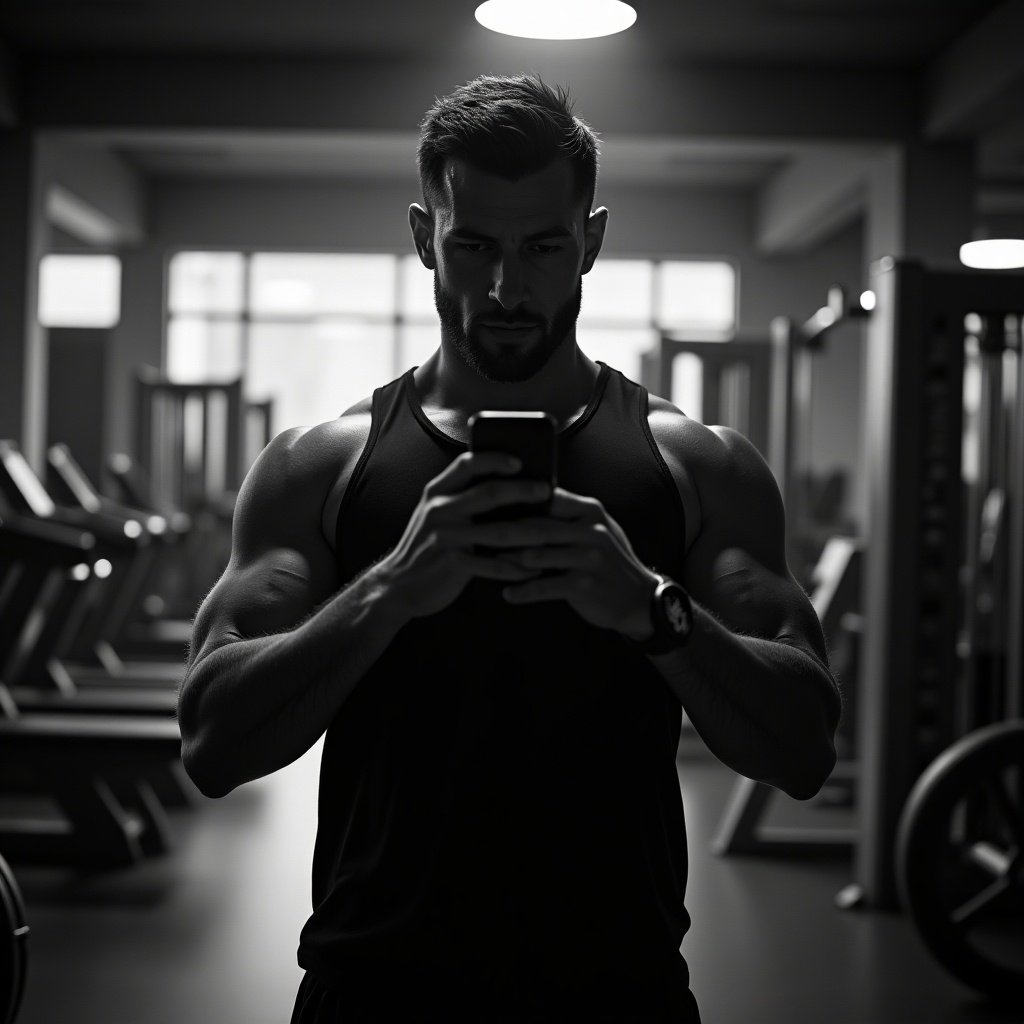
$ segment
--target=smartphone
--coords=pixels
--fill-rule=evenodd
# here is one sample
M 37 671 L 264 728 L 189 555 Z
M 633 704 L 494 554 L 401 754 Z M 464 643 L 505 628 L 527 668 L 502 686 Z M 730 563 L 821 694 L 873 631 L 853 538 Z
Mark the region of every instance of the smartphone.
M 502 474 L 511 480 L 517 477 L 546 481 L 554 488 L 557 482 L 556 420 L 550 414 L 540 411 L 511 411 L 483 410 L 470 417 L 468 424 L 470 431 L 470 449 L 475 452 L 498 451 L 516 456 L 523 463 L 516 474 Z M 504 506 L 476 516 L 476 521 L 483 522 L 521 518 L 542 514 L 546 502 L 532 502 Z

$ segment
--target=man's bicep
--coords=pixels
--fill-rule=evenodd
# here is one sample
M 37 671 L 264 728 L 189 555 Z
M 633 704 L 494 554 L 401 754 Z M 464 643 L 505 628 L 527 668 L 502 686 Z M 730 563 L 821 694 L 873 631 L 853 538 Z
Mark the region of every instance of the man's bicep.
M 193 660 L 230 641 L 269 635 L 293 628 L 338 589 L 338 578 L 334 557 L 320 532 L 319 513 L 323 497 L 316 482 L 290 472 L 296 460 L 290 459 L 288 439 L 277 438 L 261 456 L 241 487 L 232 527 L 232 553 L 225 572 L 203 602 L 193 626 Z
M 193 628 L 194 661 L 227 643 L 282 632 L 298 625 L 337 589 L 335 571 L 325 572 L 300 551 L 282 547 L 267 550 L 259 557 L 244 564 L 231 563 L 204 601 L 197 615 Z
M 829 659 L 820 623 L 806 594 L 789 571 L 785 554 L 785 513 L 779 489 L 766 463 L 751 443 L 735 431 L 715 427 L 722 441 L 720 458 L 697 474 L 703 513 L 701 531 L 689 551 L 680 581 L 694 598 L 734 632 L 787 642 L 816 655 L 827 667 Z

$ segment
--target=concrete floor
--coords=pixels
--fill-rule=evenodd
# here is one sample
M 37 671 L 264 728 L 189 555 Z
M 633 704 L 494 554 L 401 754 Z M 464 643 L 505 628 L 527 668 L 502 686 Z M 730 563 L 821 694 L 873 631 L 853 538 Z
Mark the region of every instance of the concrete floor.
M 314 831 L 319 744 L 291 767 L 193 811 L 175 812 L 176 851 L 172 856 L 113 874 L 85 877 L 54 869 L 16 867 L 31 924 L 29 980 L 19 1024 L 285 1024 L 302 974 L 295 962 L 296 941 L 309 908 L 309 873 Z M 693 741 L 680 748 L 679 772 L 688 821 L 690 868 L 687 903 L 694 923 L 682 946 L 705 1024 L 1024 1024 L 1024 1017 L 993 1009 L 934 963 L 903 914 L 836 910 L 833 896 L 851 879 L 849 858 L 799 859 L 715 857 L 708 846 L 735 777 Z M 833 813 L 780 796 L 771 810 L 776 820 L 816 822 Z

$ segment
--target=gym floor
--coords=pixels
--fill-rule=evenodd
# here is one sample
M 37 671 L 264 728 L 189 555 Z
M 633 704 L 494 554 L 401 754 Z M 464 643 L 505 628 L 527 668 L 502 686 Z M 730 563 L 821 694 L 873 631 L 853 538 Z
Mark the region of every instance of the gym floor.
M 17 1024 L 285 1024 L 301 974 L 294 960 L 297 937 L 308 910 L 310 861 L 316 821 L 315 805 L 320 744 L 285 770 L 190 811 L 174 813 L 177 848 L 172 856 L 127 870 L 86 877 L 58 869 L 14 867 L 26 902 L 31 930 L 28 986 Z M 678 764 L 688 823 L 690 867 L 687 901 L 694 924 L 683 945 L 704 1024 L 1024 1024 L 1024 1017 L 993 1008 L 934 964 L 903 914 L 834 908 L 834 895 L 851 880 L 849 857 L 785 859 L 715 857 L 708 848 L 735 777 L 692 739 L 683 739 Z M 771 806 L 770 821 L 782 824 L 831 824 L 848 813 L 795 802 L 780 794 Z

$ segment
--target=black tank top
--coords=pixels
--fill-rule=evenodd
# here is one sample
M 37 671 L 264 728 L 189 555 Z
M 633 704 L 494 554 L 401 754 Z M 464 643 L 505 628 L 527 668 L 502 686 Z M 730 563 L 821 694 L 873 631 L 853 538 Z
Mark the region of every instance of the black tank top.
M 642 986 L 672 970 L 677 981 L 687 966 L 677 951 L 690 922 L 683 902 L 687 871 L 686 833 L 675 759 L 681 724 L 681 705 L 652 664 L 617 633 L 587 624 L 563 601 L 511 606 L 501 599 L 498 581 L 476 579 L 441 613 L 409 621 L 355 689 L 325 734 L 320 776 L 318 829 L 313 860 L 313 911 L 300 936 L 298 963 L 332 988 L 355 988 L 415 965 L 432 978 L 489 977 L 510 985 L 516 975 L 592 984 L 594 977 Z M 646 390 L 602 362 L 595 390 L 583 414 L 558 434 L 558 485 L 598 499 L 626 533 L 639 560 L 678 576 L 684 556 L 684 511 L 676 486 L 648 428 Z M 385 555 L 399 542 L 426 483 L 469 446 L 443 434 L 423 413 L 410 370 L 373 393 L 370 433 L 339 509 L 336 550 L 340 580 L 349 581 Z

